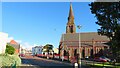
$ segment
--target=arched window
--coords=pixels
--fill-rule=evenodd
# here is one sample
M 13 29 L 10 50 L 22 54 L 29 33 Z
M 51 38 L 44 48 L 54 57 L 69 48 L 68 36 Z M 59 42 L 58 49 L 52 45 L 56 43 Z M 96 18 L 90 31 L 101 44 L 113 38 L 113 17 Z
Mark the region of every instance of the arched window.
M 88 57 L 90 55 L 90 51 L 88 47 Z
M 67 53 L 65 49 L 64 52 L 64 56 L 67 56 Z
M 82 58 L 85 58 L 85 49 L 83 49 L 82 52 Z
M 74 52 L 74 56 L 77 56 L 77 49 L 75 49 Z
M 91 58 L 93 58 L 93 49 L 91 49 L 90 54 Z
M 73 25 L 71 25 L 70 28 L 70 32 L 73 33 Z

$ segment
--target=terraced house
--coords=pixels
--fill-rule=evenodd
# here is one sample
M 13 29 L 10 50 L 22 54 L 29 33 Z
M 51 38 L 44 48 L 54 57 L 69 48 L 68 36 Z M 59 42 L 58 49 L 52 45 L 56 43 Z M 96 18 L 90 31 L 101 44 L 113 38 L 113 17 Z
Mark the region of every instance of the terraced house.
M 105 53 L 104 51 L 110 48 L 109 47 L 107 44 L 109 41 L 109 39 L 105 36 L 101 36 L 97 34 L 99 33 L 95 32 L 90 32 L 80 33 L 76 33 L 76 26 L 74 22 L 74 16 L 72 6 L 72 4 L 70 4 L 70 8 L 69 12 L 68 21 L 66 27 L 66 33 L 61 36 L 59 48 L 60 48 L 59 53 L 60 53 L 60 57 L 65 56 L 63 57 L 67 56 L 68 59 L 69 57 L 69 59 L 73 57 L 77 57 L 75 56 L 80 55 L 81 58 L 89 57 L 98 56 L 104 55 Z

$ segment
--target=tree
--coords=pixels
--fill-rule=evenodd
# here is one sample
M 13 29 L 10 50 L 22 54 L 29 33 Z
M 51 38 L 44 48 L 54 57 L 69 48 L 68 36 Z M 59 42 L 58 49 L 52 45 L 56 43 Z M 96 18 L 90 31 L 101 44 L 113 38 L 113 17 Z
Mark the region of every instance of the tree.
M 63 42 L 60 42 L 59 47 L 59 60 L 60 58 L 60 52 L 63 46 L 62 45 Z
M 95 0 L 95 2 L 119 2 L 120 0 Z
M 107 36 L 110 40 L 110 48 L 112 49 L 112 53 L 116 58 L 120 57 L 120 2 L 91 2 L 93 3 L 89 4 L 90 8 L 92 14 L 95 14 L 95 16 L 97 19 L 96 25 L 97 23 L 100 27 L 100 29 L 98 29 L 98 34 Z
M 14 47 L 13 47 L 9 44 L 7 44 L 6 47 L 5 53 L 10 54 L 11 54 L 11 55 L 15 53 L 15 51 Z
M 47 44 L 43 47 L 42 51 L 44 52 L 48 52 L 48 56 L 50 51 L 51 52 L 52 51 L 53 53 L 53 45 L 49 44 Z

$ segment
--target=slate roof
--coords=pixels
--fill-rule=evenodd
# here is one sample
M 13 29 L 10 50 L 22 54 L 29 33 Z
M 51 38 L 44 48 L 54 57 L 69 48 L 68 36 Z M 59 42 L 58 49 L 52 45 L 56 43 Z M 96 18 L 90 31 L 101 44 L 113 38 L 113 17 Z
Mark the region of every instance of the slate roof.
M 80 42 L 82 46 L 84 45 L 84 46 L 88 46 L 88 45 L 90 46 L 94 44 L 92 43 L 93 40 L 96 41 L 97 43 L 95 43 L 95 45 L 99 45 L 100 46 L 101 45 L 107 46 L 106 44 L 103 44 L 109 41 L 109 39 L 106 36 L 100 36 L 100 35 L 99 36 L 97 32 L 86 32 L 86 33 L 80 33 L 80 39 L 82 42 Z M 69 34 L 62 34 L 62 37 L 61 37 L 61 42 L 63 42 L 62 45 L 66 45 L 69 46 L 69 45 L 71 46 L 72 45 L 76 46 L 76 45 L 79 45 L 79 33 L 74 33 L 72 34 L 72 33 L 69 33 Z M 98 40 L 99 42 L 97 42 Z M 101 43 L 100 42 L 101 41 Z M 64 42 L 63 41 L 64 41 Z M 85 41 L 86 41 L 86 42 Z

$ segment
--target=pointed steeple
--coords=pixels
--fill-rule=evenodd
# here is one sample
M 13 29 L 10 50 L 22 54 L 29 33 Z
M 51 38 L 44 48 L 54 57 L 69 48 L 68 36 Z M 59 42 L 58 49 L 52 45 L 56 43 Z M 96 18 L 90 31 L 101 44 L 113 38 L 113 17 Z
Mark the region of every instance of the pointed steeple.
M 68 18 L 71 19 L 69 18 L 74 18 L 73 10 L 72 7 L 72 3 L 70 3 L 70 5 L 69 16 Z
M 70 3 L 70 7 L 68 20 L 66 28 L 66 33 L 76 33 L 76 28 L 74 22 L 74 16 L 72 7 L 72 3 Z

